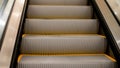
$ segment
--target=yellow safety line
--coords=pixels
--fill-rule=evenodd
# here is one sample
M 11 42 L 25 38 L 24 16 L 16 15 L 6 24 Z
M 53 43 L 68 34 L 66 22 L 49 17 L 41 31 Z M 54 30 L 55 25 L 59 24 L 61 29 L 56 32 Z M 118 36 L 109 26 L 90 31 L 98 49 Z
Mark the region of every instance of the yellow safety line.
M 74 16 L 69 17 L 61 16 L 43 16 L 41 17 L 37 16 L 39 17 L 35 16 L 27 16 L 27 18 L 32 19 L 89 19 L 85 17 L 83 18 L 84 17 L 81 18 L 80 16 L 76 16 L 72 17 Z
M 40 19 L 40 20 L 98 20 L 98 19 Z M 29 20 L 30 18 L 25 18 Z M 34 19 L 34 18 L 31 18 L 31 19 Z M 36 18 L 35 18 L 36 19 Z
M 22 54 L 20 55 L 31 56 L 90 56 L 88 55 L 92 56 L 95 56 L 104 55 L 106 54 Z
M 20 62 L 21 58 L 24 56 L 106 56 L 106 57 L 114 62 L 115 62 L 117 61 L 113 58 L 105 54 L 63 54 L 59 55 L 61 54 L 51 55 L 46 55 L 34 54 L 21 54 L 18 58 L 18 62 Z
M 86 5 L 82 4 L 78 5 L 77 3 L 77 5 L 73 5 L 61 4 L 28 4 L 31 6 L 35 6 L 33 5 L 38 6 L 89 6 L 91 5 Z
M 20 61 L 23 56 L 24 55 L 19 55 L 18 60 L 16 61 L 20 62 Z
M 105 36 L 97 34 L 48 34 L 44 33 L 46 34 L 42 33 L 44 34 L 23 34 L 22 37 L 24 37 L 28 35 L 29 36 L 35 35 L 33 36 L 37 35 L 35 36 L 67 36 L 65 37 L 70 36 L 95 36 L 93 35 L 98 36 L 100 36 L 106 38 Z
M 105 54 L 105 56 L 114 62 L 117 62 L 115 59 Z

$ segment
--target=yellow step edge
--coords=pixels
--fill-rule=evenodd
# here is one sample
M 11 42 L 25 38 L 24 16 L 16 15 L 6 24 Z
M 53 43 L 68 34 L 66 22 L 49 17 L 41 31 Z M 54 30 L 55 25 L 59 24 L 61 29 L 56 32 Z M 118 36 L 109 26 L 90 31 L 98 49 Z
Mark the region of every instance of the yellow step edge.
M 31 7 L 31 5 L 35 6 L 33 5 L 38 6 L 89 6 L 91 5 L 81 4 L 77 5 L 79 4 L 75 5 L 76 4 L 72 5 L 62 4 L 29 4 Z
M 44 36 L 95 36 L 93 35 L 98 36 L 100 36 L 104 38 L 107 38 L 103 35 L 95 34 L 23 34 L 22 37 L 24 37 L 28 35 L 29 36 L 30 35 L 31 36 L 36 35 L 39 36 L 37 35 Z
M 109 59 L 114 62 L 117 62 L 115 59 L 105 54 L 67 54 L 55 55 L 46 55 L 34 54 L 36 55 L 32 54 L 21 54 L 18 58 L 17 62 L 20 62 L 21 58 L 25 55 L 26 56 L 99 56 L 103 55 L 107 57 Z
M 98 22 L 98 19 L 39 19 L 42 20 L 97 20 Z M 29 19 L 27 20 L 31 19 L 35 19 L 33 18 L 26 18 L 26 20 Z
M 88 55 L 93 56 L 105 55 L 107 54 L 21 54 L 20 57 L 24 56 L 22 55 L 29 56 L 90 56 Z
M 117 62 L 115 59 L 105 54 L 105 56 L 114 62 Z
M 55 53 L 46 52 L 48 53 L 44 52 L 41 51 L 40 53 L 26 53 L 30 55 L 30 54 L 35 55 L 75 55 L 86 54 L 86 53 L 68 53 L 64 52 L 62 53 L 54 52 Z M 98 52 L 90 53 L 92 52 L 87 52 L 87 55 L 90 54 L 90 55 L 93 54 L 105 54 L 102 52 Z M 24 50 L 23 52 L 20 54 L 24 54 Z M 33 44 L 33 46 L 34 46 L 34 45 Z
M 83 18 L 77 16 L 75 17 L 76 16 L 72 17 L 71 15 L 71 17 L 67 17 L 61 16 L 62 17 L 58 16 L 59 17 L 55 16 L 51 17 L 53 16 L 44 16 L 40 17 L 34 16 L 28 16 L 27 14 L 27 18 L 32 19 L 92 19 L 90 18 L 85 18 L 87 17 Z
M 23 56 L 24 55 L 19 55 L 17 62 L 21 62 L 20 61 Z

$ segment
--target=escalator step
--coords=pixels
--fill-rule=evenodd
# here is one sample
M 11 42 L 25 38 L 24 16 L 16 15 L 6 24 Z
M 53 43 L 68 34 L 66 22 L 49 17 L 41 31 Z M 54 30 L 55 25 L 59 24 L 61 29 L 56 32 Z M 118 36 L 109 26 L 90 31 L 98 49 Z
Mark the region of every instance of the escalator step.
M 110 57 L 106 55 L 102 54 L 104 55 L 100 54 L 102 55 L 88 55 L 72 56 L 45 56 L 33 55 L 35 56 L 31 55 L 21 55 L 18 61 L 18 65 L 17 68 L 116 68 L 116 61 Z
M 106 46 L 106 38 L 102 36 L 98 35 L 50 35 L 52 36 L 48 35 L 24 35 L 22 39 L 21 48 L 21 53 L 24 54 L 71 54 L 88 53 L 86 54 L 91 53 L 104 53 Z
M 41 5 L 30 5 L 28 6 L 27 17 L 30 18 L 39 18 L 50 19 L 48 18 L 53 19 L 51 18 L 59 19 L 57 18 L 61 19 L 65 19 L 63 18 L 68 19 L 77 19 L 75 18 L 80 19 L 88 19 L 92 18 L 93 12 L 92 14 L 93 10 L 92 12 L 92 7 L 90 6 L 55 6 Z
M 29 4 L 42 5 L 87 5 L 87 0 L 29 0 Z
M 36 34 L 94 34 L 98 33 L 99 25 L 98 21 L 95 19 L 87 19 L 89 20 L 81 19 L 83 20 L 79 19 L 81 20 L 77 19 L 69 19 L 71 20 L 67 19 L 54 19 L 50 20 L 40 19 L 26 19 L 25 25 L 24 28 L 24 33 L 27 34 L 31 34 L 29 33 Z

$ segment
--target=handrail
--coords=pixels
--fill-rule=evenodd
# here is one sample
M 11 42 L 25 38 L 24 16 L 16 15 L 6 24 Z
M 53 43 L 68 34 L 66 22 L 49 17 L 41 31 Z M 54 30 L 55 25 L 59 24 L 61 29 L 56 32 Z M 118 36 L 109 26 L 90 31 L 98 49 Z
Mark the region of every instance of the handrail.
M 10 14 L 15 0 L 3 0 L 1 1 L 0 10 L 0 51 L 1 49 L 2 44 L 4 37 L 5 31 L 7 27 L 7 22 Z
M 90 3 L 92 3 L 94 8 L 95 8 L 96 13 L 98 14 L 98 18 L 99 18 L 102 25 L 104 29 L 104 31 L 109 43 L 110 43 L 110 46 L 114 54 L 116 60 L 117 60 L 119 67 L 120 65 L 120 27 L 113 15 L 110 10 L 108 6 L 105 1 L 106 0 L 91 0 L 92 2 Z

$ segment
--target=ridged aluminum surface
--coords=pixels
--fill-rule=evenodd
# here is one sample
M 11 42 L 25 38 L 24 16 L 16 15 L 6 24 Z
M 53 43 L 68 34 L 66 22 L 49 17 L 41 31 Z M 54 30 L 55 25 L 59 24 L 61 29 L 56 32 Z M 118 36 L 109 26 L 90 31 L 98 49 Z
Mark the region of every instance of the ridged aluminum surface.
M 104 55 L 95 55 L 79 56 L 28 56 L 24 55 L 22 56 L 20 61 L 18 61 L 18 67 L 16 68 L 115 68 L 116 66 L 116 62 L 111 60 L 107 57 Z
M 30 5 L 31 4 L 42 5 L 86 5 L 87 4 L 87 0 L 29 0 Z
M 69 36 L 71 35 L 66 36 L 62 35 L 64 36 L 54 35 L 51 36 L 47 35 L 49 36 L 41 35 L 26 35 L 22 38 L 21 49 L 21 53 L 30 54 L 67 54 L 65 53 L 69 54 L 68 53 L 72 54 L 76 53 L 74 54 L 79 53 L 96 53 L 94 54 L 99 53 L 104 53 L 104 52 L 106 48 L 106 41 L 105 37 L 97 35 L 73 35 Z
M 44 19 L 53 18 L 67 18 L 72 19 L 72 18 L 76 19 L 74 18 L 81 19 L 79 18 L 84 19 L 88 19 L 92 18 L 92 11 L 93 11 L 91 6 L 51 6 L 45 5 L 47 6 L 43 5 L 30 5 L 28 6 L 27 17 L 30 18 L 46 18 Z
M 96 19 L 92 20 L 94 19 L 86 19 L 88 20 L 84 19 L 69 19 L 71 20 L 67 19 L 54 19 L 50 20 L 42 19 L 26 19 L 26 20 L 24 28 L 24 32 L 27 34 L 31 34 L 29 33 L 36 34 L 93 34 L 98 33 L 99 28 L 99 24 L 97 20 Z

